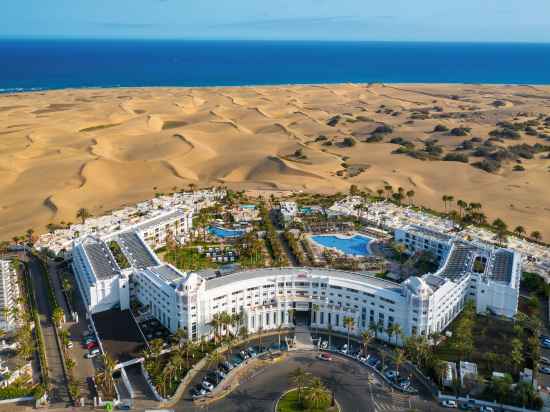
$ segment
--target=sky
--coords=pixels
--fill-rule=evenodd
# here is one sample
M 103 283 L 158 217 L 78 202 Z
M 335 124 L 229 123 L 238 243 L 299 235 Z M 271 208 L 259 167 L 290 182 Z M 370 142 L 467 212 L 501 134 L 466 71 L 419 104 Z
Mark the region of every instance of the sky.
M 550 42 L 550 0 L 288 0 L 8 0 L 3 2 L 0 18 L 0 37 L 62 37 L 159 39 L 164 38 L 191 39 L 295 40 L 374 41 Z

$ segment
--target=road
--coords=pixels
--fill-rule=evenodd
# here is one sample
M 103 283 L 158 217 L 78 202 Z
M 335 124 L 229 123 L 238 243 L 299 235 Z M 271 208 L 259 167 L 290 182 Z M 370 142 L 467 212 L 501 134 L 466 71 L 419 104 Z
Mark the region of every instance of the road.
M 336 355 L 331 362 L 317 360 L 315 352 L 290 352 L 284 360 L 269 366 L 259 372 L 246 382 L 241 384 L 236 390 L 223 399 L 205 408 L 210 412 L 240 412 L 273 411 L 275 403 L 282 393 L 293 386 L 289 379 L 290 373 L 299 366 L 313 376 L 321 379 L 330 391 L 334 391 L 335 397 L 345 412 L 361 412 L 370 411 L 374 412 L 407 411 L 413 408 L 423 411 L 441 411 L 445 410 L 432 402 L 415 397 L 410 397 L 399 392 L 393 391 L 366 367 L 354 361 Z M 197 411 L 203 409 L 193 405 L 191 401 L 185 400 L 176 407 L 176 411 Z
M 56 339 L 53 325 L 51 321 L 51 315 L 52 311 L 48 299 L 48 286 L 43 275 L 43 269 L 37 258 L 31 256 L 28 261 L 28 266 L 37 304 L 37 308 L 39 315 L 46 348 L 46 357 L 48 365 L 49 377 L 51 390 L 49 391 L 50 403 L 59 406 L 62 404 L 69 405 L 70 401 L 67 384 L 63 370 L 61 356 Z
M 63 328 L 69 331 L 70 339 L 73 344 L 73 348 L 69 350 L 72 358 L 76 364 L 73 370 L 74 377 L 78 381 L 80 390 L 80 396 L 84 398 L 90 406 L 93 404 L 93 396 L 87 383 L 87 378 L 95 375 L 95 368 L 91 360 L 85 358 L 85 354 L 89 351 L 82 346 L 82 337 L 87 330 L 86 310 L 83 305 L 74 277 L 68 268 L 64 267 L 64 264 L 51 264 L 50 266 L 50 275 L 51 273 L 54 289 L 58 302 L 63 309 L 66 315 L 66 319 L 71 319 L 61 285 L 61 280 L 65 276 L 72 284 L 72 290 L 75 297 L 74 302 L 77 307 L 73 308 L 78 314 L 78 322 L 74 321 L 69 321 L 64 324 Z

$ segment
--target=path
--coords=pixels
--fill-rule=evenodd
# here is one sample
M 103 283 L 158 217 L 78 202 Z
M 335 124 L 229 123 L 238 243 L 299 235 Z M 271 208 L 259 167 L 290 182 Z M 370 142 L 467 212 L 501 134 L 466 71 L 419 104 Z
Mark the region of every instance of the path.
M 63 370 L 62 361 L 59 347 L 55 336 L 54 327 L 51 321 L 52 308 L 50 306 L 48 299 L 48 286 L 45 280 L 42 267 L 37 258 L 31 256 L 28 263 L 30 276 L 37 303 L 37 307 L 46 348 L 46 356 L 48 367 L 50 384 L 51 390 L 49 391 L 50 403 L 54 406 L 58 407 L 71 404 L 68 392 L 67 383 Z

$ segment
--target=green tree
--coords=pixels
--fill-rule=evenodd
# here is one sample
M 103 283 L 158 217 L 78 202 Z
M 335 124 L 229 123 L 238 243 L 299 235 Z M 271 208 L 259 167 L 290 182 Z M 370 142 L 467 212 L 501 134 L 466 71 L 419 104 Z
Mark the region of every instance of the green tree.
M 84 224 L 86 219 L 90 218 L 92 215 L 87 208 L 80 208 L 77 212 L 76 217 L 80 219 L 82 224 Z
M 325 410 L 329 406 L 331 401 L 331 397 L 330 393 L 327 389 L 323 384 L 319 378 L 313 378 L 310 384 L 306 395 L 304 401 L 304 406 L 309 410 L 314 411 Z
M 304 371 L 302 368 L 299 367 L 292 371 L 290 375 L 291 381 L 297 388 L 298 394 L 298 399 L 300 403 L 302 400 L 303 390 L 305 386 L 307 386 L 310 380 L 310 374 Z
M 347 330 L 347 342 L 348 352 L 350 349 L 350 334 L 352 330 L 353 330 L 355 326 L 355 322 L 353 317 L 346 317 L 343 319 L 343 323 Z

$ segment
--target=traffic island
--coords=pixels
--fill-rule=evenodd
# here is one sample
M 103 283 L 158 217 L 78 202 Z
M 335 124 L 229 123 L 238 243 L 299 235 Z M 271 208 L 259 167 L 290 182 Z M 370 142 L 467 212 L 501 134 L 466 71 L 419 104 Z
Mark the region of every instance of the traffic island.
M 340 412 L 342 411 L 339 405 L 329 391 L 319 391 L 312 388 L 303 388 L 300 393 L 297 387 L 284 393 L 276 403 L 275 412 Z

